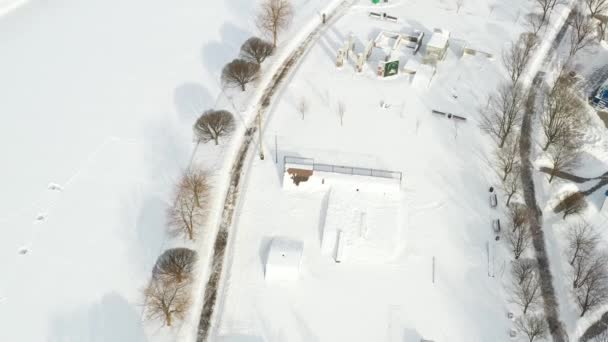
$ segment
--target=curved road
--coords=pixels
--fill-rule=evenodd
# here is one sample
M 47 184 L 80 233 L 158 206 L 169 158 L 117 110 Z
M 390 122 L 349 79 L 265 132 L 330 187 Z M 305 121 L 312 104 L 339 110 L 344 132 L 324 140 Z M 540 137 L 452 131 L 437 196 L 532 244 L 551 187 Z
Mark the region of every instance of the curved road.
M 218 296 L 222 288 L 223 275 L 227 252 L 230 248 L 229 241 L 229 229 L 232 223 L 239 194 L 243 172 L 243 168 L 256 132 L 258 128 L 255 124 L 247 129 L 244 139 L 235 158 L 230 175 L 230 185 L 223 205 L 222 218 L 214 246 L 210 276 L 204 291 L 203 307 L 197 331 L 197 342 L 204 342 L 208 340 L 214 317 L 214 313 L 218 305 Z M 320 36 L 324 29 L 343 14 L 355 2 L 351 0 L 344 0 L 331 12 L 326 15 L 326 25 L 320 23 L 299 45 L 280 66 L 273 76 L 256 105 L 258 109 L 255 115 L 256 121 L 261 120 L 269 107 L 273 96 L 289 73 L 305 53 Z

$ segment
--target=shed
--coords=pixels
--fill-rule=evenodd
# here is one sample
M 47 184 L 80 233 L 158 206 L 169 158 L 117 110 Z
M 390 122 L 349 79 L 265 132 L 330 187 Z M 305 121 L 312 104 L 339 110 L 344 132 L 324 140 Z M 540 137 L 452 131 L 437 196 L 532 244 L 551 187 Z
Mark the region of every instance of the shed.
M 426 56 L 435 58 L 438 60 L 444 60 L 449 44 L 450 32 L 446 30 L 435 28 L 427 45 L 426 50 Z
M 300 266 L 303 249 L 303 242 L 277 237 L 272 239 L 265 267 L 265 279 L 269 281 L 291 281 L 296 280 L 299 276 Z

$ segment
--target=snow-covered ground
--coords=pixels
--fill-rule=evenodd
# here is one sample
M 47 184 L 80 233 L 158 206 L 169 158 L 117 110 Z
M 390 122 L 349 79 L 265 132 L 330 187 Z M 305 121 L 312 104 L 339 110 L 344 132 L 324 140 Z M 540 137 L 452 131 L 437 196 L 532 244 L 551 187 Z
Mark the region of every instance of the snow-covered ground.
M 286 340 L 295 341 L 416 341 L 421 338 L 457 341 L 505 341 L 512 324 L 507 318 L 508 306 L 504 286 L 508 281 L 509 258 L 502 244 L 494 241 L 491 220 L 502 215 L 489 207 L 487 191 L 496 178 L 487 161 L 493 142 L 480 132 L 478 108 L 485 105 L 486 96 L 504 76 L 499 57 L 491 61 L 482 56 L 459 58 L 466 41 L 495 56 L 524 29 L 518 19 L 529 11 L 530 2 L 496 6 L 491 13 L 486 1 L 468 2 L 458 15 L 447 1 L 397 1 L 384 10 L 400 19 L 397 24 L 368 18 L 369 7 L 362 1 L 325 33 L 281 92 L 266 124 L 264 145 L 269 158 L 263 161 L 253 158 L 240 201 L 240 214 L 233 228 L 233 244 L 225 300 L 218 319 L 217 337 L 230 341 Z M 346 224 L 359 214 L 382 207 L 393 208 L 395 198 L 367 200 L 366 186 L 373 188 L 374 181 L 355 181 L 349 190 L 339 189 L 340 198 L 353 204 L 340 207 L 332 204 L 333 188 L 314 190 L 283 190 L 283 156 L 314 158 L 315 162 L 403 172 L 402 191 L 397 203 L 398 219 L 384 221 L 387 231 L 397 230 L 399 234 L 389 234 L 397 248 L 387 263 L 348 257 L 348 244 L 343 262 L 337 264 L 322 252 L 321 241 L 328 224 Z M 375 76 L 376 61 L 370 62 L 362 75 L 355 74 L 351 62 L 338 71 L 335 66 L 336 51 L 352 32 L 359 51 L 382 30 L 394 31 L 423 30 L 428 38 L 435 27 L 450 30 L 453 38 L 446 60 L 439 63 L 430 87 L 412 86 L 404 75 L 382 81 Z M 277 235 L 304 242 L 300 280 L 290 284 L 277 285 L 264 281 L 264 265 L 269 242 Z M 468 118 L 465 123 L 430 113 L 433 108 Z M 303 97 L 310 108 L 303 121 L 296 108 Z M 345 112 L 342 126 L 338 113 L 339 102 L 344 104 Z M 406 51 L 400 58 L 402 65 L 410 57 Z M 432 282 L 433 259 L 435 263 L 435 283 Z M 343 215 L 342 221 L 330 216 Z M 373 228 L 382 231 L 382 224 Z
M 193 148 L 190 126 L 202 111 L 213 107 L 221 91 L 219 75 L 224 64 L 236 56 L 241 43 L 256 31 L 252 17 L 257 5 L 254 1 L 232 0 L 215 2 L 187 1 L 177 3 L 162 1 L 23 1 L 1 0 L 0 6 L 0 85 L 2 118 L 0 151 L 3 161 L 0 177 L 3 181 L 0 199 L 0 301 L 0 341 L 153 341 L 174 340 L 177 332 L 142 322 L 143 299 L 140 293 L 149 278 L 152 265 L 164 247 L 184 243 L 170 238 L 165 233 L 165 211 L 171 200 L 172 188 L 179 174 L 189 163 Z M 285 39 L 296 34 L 324 3 L 320 1 L 294 1 L 297 16 Z M 220 150 L 216 149 L 208 167 L 212 168 Z
M 587 197 L 589 207 L 580 215 L 572 216 L 563 221 L 561 214 L 556 214 L 552 211 L 564 193 L 575 191 L 584 191 L 596 185 L 600 180 L 593 180 L 581 183 L 576 183 L 557 178 L 550 185 L 546 173 L 536 172 L 535 177 L 538 203 L 543 211 L 545 237 L 549 254 L 552 261 L 552 271 L 555 279 L 554 284 L 560 303 L 560 315 L 566 326 L 571 339 L 579 338 L 592 323 L 599 319 L 602 314 L 608 310 L 608 306 L 605 305 L 587 313 L 582 319 L 580 315 L 580 311 L 571 292 L 572 287 L 570 271 L 570 266 L 563 255 L 567 245 L 566 237 L 569 227 L 584 219 L 594 226 L 602 236 L 602 248 L 608 248 L 608 235 L 604 229 L 608 223 L 607 207 L 603 208 L 608 186 L 602 187 Z M 580 156 L 578 165 L 570 172 L 580 177 L 591 178 L 598 177 L 608 171 L 608 130 L 593 108 L 587 104 L 587 117 L 589 121 L 580 139 Z M 580 87 L 582 97 L 590 96 L 602 79 L 608 76 L 604 70 L 608 64 L 608 49 L 604 41 L 600 44 L 595 42 L 587 48 L 580 51 L 573 60 L 572 67 L 579 75 L 581 79 Z M 547 65 L 545 70 L 549 79 L 553 79 L 567 58 L 570 38 L 566 36 L 553 59 Z M 534 154 L 536 168 L 551 166 L 546 153 L 541 151 L 540 145 L 544 140 L 537 121 L 536 139 L 539 143 Z

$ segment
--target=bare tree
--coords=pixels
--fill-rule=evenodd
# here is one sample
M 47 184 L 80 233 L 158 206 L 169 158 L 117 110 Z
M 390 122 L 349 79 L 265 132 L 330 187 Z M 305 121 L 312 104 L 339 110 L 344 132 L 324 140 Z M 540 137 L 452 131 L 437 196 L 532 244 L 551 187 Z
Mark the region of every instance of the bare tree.
M 543 18 L 542 14 L 536 13 L 530 13 L 526 15 L 526 24 L 529 29 L 533 34 L 537 35 L 538 33 L 546 23 L 546 21 L 543 21 Z
M 512 43 L 509 49 L 504 51 L 502 55 L 503 64 L 504 64 L 509 74 L 510 79 L 513 83 L 517 83 L 529 61 L 531 57 L 532 52 L 537 45 L 537 38 L 535 34 L 529 33 L 522 33 L 516 42 Z
M 195 197 L 181 188 L 178 188 L 178 191 L 174 205 L 169 208 L 167 213 L 170 229 L 175 232 L 183 235 L 193 241 L 196 236 L 198 228 L 202 224 L 204 217 L 204 211 L 196 203 Z
M 527 248 L 531 245 L 532 236 L 529 228 L 526 223 L 518 227 L 515 220 L 512 220 L 510 228 L 506 232 L 506 239 L 513 253 L 515 260 L 519 259 L 519 258 Z
M 567 140 L 559 139 L 549 147 L 549 157 L 553 166 L 549 178 L 549 183 L 551 183 L 557 173 L 571 170 L 578 165 L 579 150 L 577 144 L 571 140 Z
M 509 207 L 508 216 L 511 230 L 516 231 L 514 230 L 518 229 L 528 224 L 529 216 L 529 211 L 528 207 L 524 204 L 516 203 Z
M 161 318 L 167 326 L 173 326 L 174 318 L 183 319 L 186 312 L 190 304 L 189 297 L 188 286 L 187 282 L 178 283 L 170 281 L 155 280 L 153 279 L 144 291 L 144 295 L 146 299 L 146 315 L 147 319 L 154 319 Z
M 304 120 L 306 114 L 308 113 L 309 107 L 307 99 L 303 97 L 304 98 L 301 98 L 297 105 L 297 109 L 298 111 L 301 115 L 301 119 Z
M 527 258 L 522 259 L 514 260 L 511 271 L 513 279 L 519 286 L 529 279 L 534 276 L 534 274 L 537 270 L 537 264 L 535 260 Z
M 199 141 L 206 142 L 213 140 L 216 146 L 219 144 L 219 138 L 229 135 L 234 130 L 235 126 L 233 115 L 229 111 L 223 110 L 208 110 L 203 113 L 196 122 L 194 126 L 194 131 L 195 135 Z
M 259 12 L 256 18 L 256 23 L 259 29 L 266 34 L 272 37 L 274 47 L 276 47 L 279 33 L 288 27 L 293 17 L 293 6 L 289 0 L 264 0 L 262 4 Z
M 602 331 L 591 339 L 592 340 L 587 340 L 585 341 L 594 342 L 608 342 L 608 328 L 604 328 L 604 330 Z
M 341 101 L 338 102 L 338 108 L 337 108 L 339 119 L 340 117 L 340 124 L 342 127 L 343 123 L 343 119 L 345 114 L 346 109 L 345 104 Z
M 506 206 L 509 206 L 512 199 L 516 194 L 520 192 L 521 188 L 521 165 L 516 165 L 513 170 L 501 184 L 501 187 L 507 198 Z
M 536 307 L 540 302 L 541 297 L 540 280 L 537 272 L 533 270 L 520 282 L 519 279 L 513 279 L 512 284 L 512 288 L 511 301 L 520 306 L 524 314 L 526 314 L 528 310 Z
M 497 94 L 491 95 L 488 102 L 488 108 L 481 110 L 482 117 L 481 124 L 481 128 L 497 139 L 499 148 L 503 147 L 507 139 L 521 119 L 523 106 L 525 102 L 525 95 L 522 87 L 518 84 L 503 83 L 499 86 Z
M 507 138 L 503 147 L 501 148 L 497 148 L 495 152 L 495 166 L 503 184 L 507 179 L 508 177 L 519 164 L 519 144 L 516 137 L 511 136 Z
M 573 289 L 579 288 L 585 284 L 596 274 L 604 270 L 608 261 L 608 256 L 605 252 L 594 249 L 578 255 L 574 260 L 572 271 L 572 281 Z
M 608 0 L 584 0 L 584 2 L 587 6 L 591 14 L 591 18 L 597 15 L 602 15 L 608 12 Z
M 191 170 L 186 171 L 182 177 L 179 184 L 180 192 L 183 192 L 193 197 L 195 201 L 195 205 L 201 208 L 206 204 L 207 199 L 209 192 L 209 188 L 206 175 L 204 171 L 189 169 Z
M 568 80 L 566 75 L 562 75 L 558 79 L 553 87 L 545 91 L 543 102 L 541 120 L 541 125 L 546 141 L 542 151 L 548 150 L 549 146 L 559 140 L 566 141 L 572 141 L 580 130 L 584 123 L 582 112 L 583 106 L 579 98 L 573 90 L 571 84 Z
M 241 57 L 246 60 L 260 64 L 268 57 L 274 52 L 274 46 L 270 43 L 263 40 L 257 37 L 251 37 L 242 45 L 241 50 Z
M 555 213 L 563 212 L 563 219 L 570 215 L 582 213 L 580 212 L 587 208 L 587 203 L 584 195 L 580 192 L 569 192 L 564 195 L 558 204 L 554 209 Z
M 596 17 L 598 21 L 597 28 L 597 34 L 598 42 L 600 42 L 605 39 L 607 31 L 608 23 L 608 17 L 604 15 L 597 15 Z
M 153 279 L 157 281 L 165 281 L 177 283 L 182 283 L 182 282 L 190 279 L 194 266 L 197 260 L 197 253 L 191 249 L 185 248 L 173 248 L 164 251 L 158 258 L 153 269 Z
M 464 4 L 464 0 L 455 0 L 456 9 L 456 13 L 460 13 L 458 12 L 460 11 Z
M 586 15 L 580 10 L 574 10 L 569 17 L 568 23 L 571 29 L 570 40 L 570 57 L 573 57 L 577 52 L 590 45 L 594 40 L 595 26 L 592 20 L 592 18 Z
M 515 323 L 517 330 L 527 337 L 528 342 L 533 342 L 538 340 L 543 339 L 548 336 L 549 328 L 546 320 L 543 314 L 531 314 L 518 318 Z
M 585 221 L 581 221 L 569 226 L 566 235 L 567 244 L 566 253 L 565 253 L 568 258 L 570 266 L 573 266 L 577 258 L 590 255 L 597 247 L 600 240 L 599 236 L 591 224 Z
M 576 300 L 581 312 L 580 316 L 583 317 L 585 313 L 607 303 L 608 303 L 608 273 L 606 269 L 606 263 L 608 259 L 604 253 L 603 253 L 593 259 L 590 269 L 584 282 L 574 289 Z
M 537 7 L 541 12 L 541 20 L 542 22 L 546 22 L 549 18 L 552 7 L 555 5 L 555 0 L 535 0 Z
M 242 91 L 246 91 L 246 85 L 251 82 L 255 81 L 259 77 L 260 66 L 259 64 L 242 59 L 235 59 L 223 68 L 222 75 L 222 83 L 226 86 L 240 86 Z

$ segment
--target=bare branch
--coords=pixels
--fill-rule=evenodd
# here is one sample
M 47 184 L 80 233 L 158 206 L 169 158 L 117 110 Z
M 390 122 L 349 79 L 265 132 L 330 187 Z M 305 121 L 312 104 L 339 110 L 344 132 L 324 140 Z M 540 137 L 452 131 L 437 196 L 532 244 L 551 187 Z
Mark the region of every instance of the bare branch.
M 527 224 L 527 211 L 524 213 L 520 207 L 516 206 L 510 210 L 511 217 L 510 228 L 506 232 L 506 239 L 516 261 L 523 253 L 532 243 L 532 234 L 531 234 Z M 526 220 L 522 223 L 522 215 L 526 215 Z
M 516 320 L 515 324 L 518 330 L 519 331 L 526 336 L 529 342 L 533 342 L 544 338 L 548 336 L 549 328 L 546 320 L 543 314 L 531 314 L 520 317 Z
M 507 139 L 514 130 L 516 126 L 520 121 L 526 97 L 522 88 L 519 84 L 504 83 L 498 87 L 498 93 L 490 96 L 487 108 L 481 110 L 482 117 L 481 122 L 481 128 L 497 139 L 499 148 L 503 147 Z
M 195 251 L 187 248 L 173 248 L 165 251 L 159 256 L 153 269 L 153 279 L 157 281 L 167 281 L 177 283 L 181 283 L 184 281 L 189 280 L 193 270 L 194 265 L 197 260 L 197 255 Z
M 190 240 L 194 240 L 197 234 L 198 229 L 203 222 L 205 212 L 202 208 L 198 206 L 195 198 L 191 192 L 187 191 L 180 186 L 178 188 L 175 201 L 173 206 L 169 208 L 167 214 L 169 227 L 172 231 L 183 235 Z
M 199 141 L 206 142 L 213 140 L 218 146 L 220 137 L 228 136 L 234 129 L 235 125 L 233 115 L 229 111 L 223 110 L 208 110 L 203 113 L 196 122 L 194 126 L 194 131 L 195 135 Z
M 579 279 L 574 290 L 575 297 L 581 311 L 581 318 L 587 312 L 607 303 L 608 303 L 608 273 L 606 268 L 606 264 L 608 261 L 608 256 L 603 252 L 601 252 L 597 255 L 589 259 L 588 265 L 583 274 L 582 278 Z
M 580 10 L 574 10 L 569 17 L 568 23 L 571 29 L 570 38 L 570 57 L 573 57 L 577 52 L 590 45 L 594 40 L 595 26 L 592 20 L 592 18 L 586 15 Z
M 274 52 L 274 46 L 270 43 L 256 37 L 252 37 L 245 41 L 241 48 L 241 57 L 247 61 L 254 62 L 260 64 L 268 57 Z
M 514 281 L 518 284 L 522 284 L 529 279 L 534 276 L 534 274 L 537 270 L 537 262 L 533 259 L 526 258 L 522 259 L 514 260 L 511 271 Z
M 276 47 L 279 33 L 288 27 L 293 17 L 293 7 L 289 0 L 263 0 L 260 10 L 256 18 L 256 25 L 262 32 L 272 37 L 274 47 Z
M 536 307 L 540 304 L 541 296 L 540 280 L 537 271 L 533 270 L 526 274 L 524 278 L 520 281 L 520 279 L 513 279 L 512 286 L 511 301 L 520 306 L 524 314 L 526 314 L 528 310 Z
M 607 11 L 608 13 L 608 0 L 584 0 L 584 2 L 587 6 L 590 12 L 591 12 L 591 16 L 593 17 L 597 15 L 604 15 Z
M 522 33 L 516 43 L 512 43 L 509 49 L 504 51 L 502 57 L 503 62 L 509 74 L 510 78 L 513 83 L 517 83 L 520 77 L 524 71 L 531 57 L 533 51 L 537 45 L 537 38 L 535 34 L 529 33 Z
M 573 142 L 577 134 L 584 125 L 583 108 L 582 102 L 572 88 L 571 82 L 569 82 L 567 74 L 562 74 L 558 79 L 553 87 L 545 91 L 543 102 L 543 108 L 541 119 L 541 125 L 546 142 L 542 150 L 546 151 L 550 145 L 559 140 L 566 142 Z
M 179 284 L 171 281 L 161 281 L 153 279 L 144 291 L 144 295 L 146 298 L 146 319 L 152 319 L 161 318 L 167 326 L 172 326 L 175 318 L 183 319 L 186 312 L 190 304 L 188 292 L 188 283 L 184 282 Z
M 569 225 L 566 235 L 566 239 L 568 243 L 566 253 L 570 265 L 574 266 L 574 264 L 577 258 L 590 255 L 594 251 L 595 251 L 599 243 L 600 239 L 598 234 L 593 227 L 593 226 L 584 221 Z
M 553 167 L 549 177 L 549 184 L 553 179 L 558 172 L 569 171 L 578 166 L 579 152 L 577 144 L 571 140 L 567 140 L 559 139 L 549 147 L 549 157 L 553 165 Z
M 260 65 L 254 62 L 247 61 L 242 59 L 236 59 L 224 66 L 222 73 L 222 83 L 226 86 L 240 86 L 242 91 L 246 91 L 246 85 L 251 82 L 255 81 L 259 75 Z
M 503 184 L 507 180 L 508 176 L 519 166 L 519 145 L 517 137 L 508 137 L 505 142 L 504 147 L 495 149 L 495 166 Z

